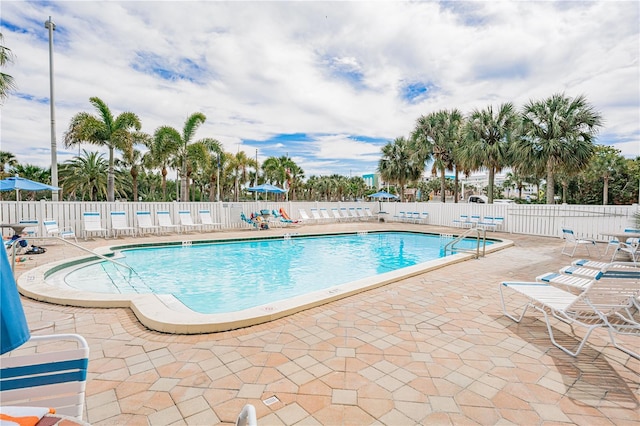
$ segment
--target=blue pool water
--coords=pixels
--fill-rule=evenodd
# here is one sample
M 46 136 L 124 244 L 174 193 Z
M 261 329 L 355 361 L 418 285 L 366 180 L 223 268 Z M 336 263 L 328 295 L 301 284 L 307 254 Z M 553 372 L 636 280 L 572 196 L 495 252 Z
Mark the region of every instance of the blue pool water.
M 81 267 L 65 276 L 65 281 L 69 286 L 85 290 L 109 293 L 144 293 L 171 294 L 192 310 L 201 313 L 220 313 L 237 311 L 350 282 L 422 263 L 442 257 L 443 243 L 438 235 L 402 232 L 382 232 L 378 233 L 354 234 L 212 243 L 202 244 L 164 246 L 123 250 L 118 262 L 129 265 L 137 274 L 128 282 L 122 279 L 123 271 L 108 261 Z M 460 247 L 475 248 L 476 241 L 462 241 Z

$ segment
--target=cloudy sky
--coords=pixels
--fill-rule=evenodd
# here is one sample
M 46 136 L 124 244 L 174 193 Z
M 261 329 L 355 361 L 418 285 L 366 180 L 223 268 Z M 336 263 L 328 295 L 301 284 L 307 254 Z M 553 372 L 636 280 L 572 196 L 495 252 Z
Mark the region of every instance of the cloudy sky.
M 54 40 L 55 123 L 59 163 L 68 160 L 79 151 L 63 147 L 63 136 L 74 113 L 94 111 L 88 98 L 100 97 L 116 115 L 127 110 L 140 116 L 145 133 L 165 124 L 181 130 L 187 117 L 197 111 L 208 117 L 195 138 L 216 138 L 230 152 L 243 151 L 262 160 L 269 156 L 291 155 L 307 176 L 337 174 L 357 176 L 375 171 L 382 146 L 397 137 L 410 135 L 419 116 L 441 109 L 458 108 L 464 112 L 510 101 L 518 106 L 562 92 L 570 96 L 584 95 L 606 118 L 597 142 L 617 147 L 626 157 L 640 156 L 640 1 L 425 2 L 369 2 L 65 1 L 24 2 L 3 0 L 0 22 L 5 45 L 15 54 L 15 62 L 3 70 L 14 77 L 19 88 L 1 106 L 1 150 L 13 152 L 21 163 L 50 166 L 49 41 L 44 22 L 51 16 L 56 25 Z

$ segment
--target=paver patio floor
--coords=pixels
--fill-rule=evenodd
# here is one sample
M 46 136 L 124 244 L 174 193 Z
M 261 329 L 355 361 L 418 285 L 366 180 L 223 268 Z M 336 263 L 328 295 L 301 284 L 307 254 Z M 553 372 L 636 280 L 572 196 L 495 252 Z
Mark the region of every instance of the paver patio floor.
M 298 425 L 538 424 L 640 425 L 640 362 L 609 345 L 605 330 L 596 330 L 579 356 L 571 357 L 551 344 L 542 315 L 531 311 L 519 325 L 502 315 L 497 284 L 504 280 L 527 280 L 570 263 L 571 259 L 560 255 L 562 240 L 498 233 L 494 235 L 514 241 L 515 247 L 403 280 L 265 324 L 227 332 L 199 335 L 171 335 L 151 331 L 142 326 L 129 309 L 100 309 L 52 305 L 22 298 L 32 334 L 79 333 L 88 340 L 91 350 L 84 420 L 94 425 L 201 425 L 232 424 L 246 402 L 255 405 L 260 425 Z M 415 229 L 449 233 L 456 230 L 421 225 L 357 223 L 301 226 L 295 232 L 307 232 L 374 229 Z M 57 244 L 18 267 L 18 274 L 47 262 L 80 255 L 76 248 Z M 555 333 L 562 343 L 578 342 L 567 325 L 554 320 Z M 190 239 L 240 235 L 261 235 L 253 230 L 189 235 Z M 620 341 L 637 350 L 640 346 L 640 336 L 623 336 Z M 80 242 L 88 248 L 114 244 L 114 239 Z M 150 241 L 155 237 L 119 238 L 117 244 L 135 241 Z M 291 230 L 274 229 L 263 233 L 276 234 Z M 270 406 L 262 402 L 273 396 L 275 401 Z M 158 239 L 185 239 L 174 235 Z

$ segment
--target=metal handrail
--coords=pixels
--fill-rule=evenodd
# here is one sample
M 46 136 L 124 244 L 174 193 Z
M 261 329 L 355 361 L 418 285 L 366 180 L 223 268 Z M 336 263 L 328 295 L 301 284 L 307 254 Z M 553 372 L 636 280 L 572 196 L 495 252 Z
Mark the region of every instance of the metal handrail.
M 444 254 L 446 255 L 448 248 L 453 253 L 454 250 L 460 252 L 473 252 L 473 250 L 465 249 L 457 249 L 453 246 L 457 243 L 470 235 L 475 232 L 476 234 L 476 241 L 475 258 L 484 257 L 486 248 L 486 230 L 482 228 L 474 227 L 469 229 L 462 234 L 458 236 L 454 239 L 446 244 L 444 248 Z M 482 239 L 482 254 L 480 254 L 480 242 Z
M 148 287 L 144 281 L 134 269 L 130 266 L 119 262 L 109 257 L 103 255 L 92 250 L 58 236 L 49 236 L 45 237 L 38 237 L 38 239 L 42 239 L 47 240 L 47 239 L 58 240 L 91 254 L 101 259 L 126 269 L 129 271 L 129 278 L 126 277 L 121 273 L 129 286 L 135 290 L 135 288 L 130 281 L 132 275 L 135 275 L 144 285 Z M 21 237 L 11 241 L 12 251 L 12 272 L 15 274 L 16 243 L 26 239 Z M 117 289 L 120 290 L 116 283 L 112 281 L 112 282 Z

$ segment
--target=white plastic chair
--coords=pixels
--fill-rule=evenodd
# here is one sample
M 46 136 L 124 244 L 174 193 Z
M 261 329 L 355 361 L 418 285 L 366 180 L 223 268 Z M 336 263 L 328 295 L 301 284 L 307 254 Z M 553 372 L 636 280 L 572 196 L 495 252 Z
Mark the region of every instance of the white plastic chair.
M 588 254 L 590 255 L 589 246 L 594 246 L 597 252 L 596 240 L 577 238 L 573 230 L 568 228 L 562 228 L 562 232 L 565 243 L 561 253 L 568 256 L 573 257 L 578 247 L 582 246 L 586 248 Z
M 299 214 L 302 220 L 306 222 L 310 222 L 312 220 L 304 209 L 299 209 Z
M 64 228 L 60 228 L 55 219 L 45 219 L 43 222 L 47 236 L 56 236 L 64 239 L 73 237 L 77 244 L 77 238 L 73 228 L 69 227 Z
M 136 234 L 136 228 L 129 226 L 127 218 L 125 211 L 110 211 L 111 223 L 111 227 L 114 238 L 117 237 L 118 232 L 125 233 L 131 233 L 134 237 Z
M 176 224 L 173 224 L 171 220 L 171 216 L 169 211 L 157 211 L 156 213 L 158 220 L 158 225 L 160 228 L 160 230 L 168 230 L 166 231 L 174 230 L 179 233 L 180 229 L 180 226 Z
M 201 229 L 201 225 L 193 222 L 190 211 L 179 211 L 178 214 L 181 226 L 186 229 L 190 229 L 199 230 Z
M 213 222 L 213 219 L 212 219 L 210 210 L 199 210 L 199 215 L 201 224 L 205 227 L 209 227 L 213 228 L 218 227 L 222 225 L 222 223 Z
M 89 233 L 98 233 L 102 237 L 107 237 L 107 229 L 102 227 L 101 217 L 99 212 L 83 212 L 83 236 L 86 241 Z
M 56 335 L 32 336 L 28 341 L 11 352 L 3 354 L 1 360 L 0 381 L 2 389 L 0 393 L 0 400 L 4 406 L 50 407 L 55 409 L 57 414 L 74 417 L 78 419 L 82 419 L 85 394 L 89 353 L 89 347 L 86 341 L 82 336 L 75 334 L 59 334 Z M 69 349 L 69 340 L 76 343 L 77 349 Z M 36 350 L 32 347 L 34 343 L 43 343 Z M 55 350 L 61 346 L 67 349 Z
M 157 234 L 159 233 L 160 227 L 153 224 L 151 213 L 148 211 L 136 211 L 136 218 L 139 231 L 141 235 L 146 231 L 151 231 Z

